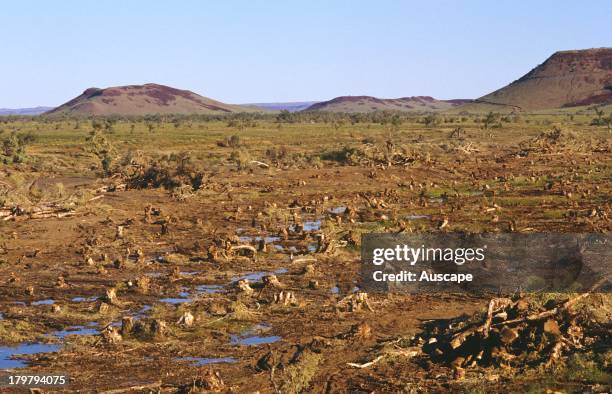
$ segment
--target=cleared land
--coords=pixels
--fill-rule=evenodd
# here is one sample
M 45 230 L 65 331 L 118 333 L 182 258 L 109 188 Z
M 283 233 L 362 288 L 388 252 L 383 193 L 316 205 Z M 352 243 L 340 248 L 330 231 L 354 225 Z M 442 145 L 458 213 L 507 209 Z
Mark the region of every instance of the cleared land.
M 592 293 L 555 318 L 564 337 L 577 326 L 584 332 L 577 346 L 557 347 L 556 335 L 538 325 L 542 349 L 523 348 L 517 341 L 510 355 L 492 352 L 489 366 L 436 357 L 430 338 L 452 323 L 460 328 L 482 319 L 493 295 L 390 295 L 361 293 L 357 286 L 361 232 L 512 231 L 609 232 L 611 186 L 610 132 L 606 126 L 591 126 L 593 112 L 585 110 L 574 113 L 495 116 L 487 122 L 485 115 L 342 115 L 320 114 L 243 115 L 230 117 L 153 117 L 134 119 L 1 119 L 5 163 L 0 170 L 0 365 L 24 373 L 66 372 L 71 376 L 70 390 L 101 391 L 116 389 L 130 390 L 268 392 L 524 392 L 550 389 L 603 391 L 610 386 L 610 296 Z M 517 308 L 523 301 L 534 314 L 549 308 L 548 299 L 565 299 L 573 295 L 554 294 L 515 296 L 504 308 Z M 511 359 L 530 356 L 538 356 L 518 368 Z M 570 318 L 584 314 L 593 324 Z

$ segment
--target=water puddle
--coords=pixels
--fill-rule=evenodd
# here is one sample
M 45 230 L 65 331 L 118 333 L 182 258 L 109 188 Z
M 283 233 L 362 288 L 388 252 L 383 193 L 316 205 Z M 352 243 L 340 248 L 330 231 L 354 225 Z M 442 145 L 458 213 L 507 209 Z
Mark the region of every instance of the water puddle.
M 174 298 L 170 297 L 168 298 L 164 298 L 160 299 L 160 302 L 177 305 L 177 304 L 188 303 L 186 302 L 190 302 L 193 300 L 190 298 Z
M 41 300 L 32 302 L 32 305 L 51 305 L 55 303 L 56 302 L 52 299 L 43 299 L 45 300 Z
M 230 341 L 231 345 L 239 345 L 254 346 L 273 343 L 283 339 L 279 336 L 248 336 L 244 337 L 237 335 L 232 335 Z
M 316 220 L 314 221 L 306 221 L 303 223 L 303 227 L 304 231 L 316 231 L 320 230 L 321 226 L 321 220 Z
M 196 291 L 199 293 L 210 294 L 214 294 L 223 291 L 224 287 L 225 286 L 212 284 L 210 285 L 200 285 L 196 287 Z
M 63 330 L 54 332 L 52 335 L 58 338 L 63 339 L 70 335 L 96 335 L 99 333 L 97 329 L 92 327 L 84 326 L 72 326 L 74 327 L 69 327 Z
M 335 286 L 331 288 L 330 291 L 333 294 L 338 294 L 340 290 L 338 286 Z
M 22 368 L 27 366 L 28 362 L 24 360 L 13 359 L 14 356 L 23 354 L 25 355 L 54 352 L 58 351 L 62 345 L 56 344 L 26 343 L 15 346 L 0 346 L 0 370 L 5 369 Z
M 330 212 L 334 214 L 343 214 L 346 212 L 347 208 L 346 206 L 340 206 L 338 207 L 337 207 L 330 209 Z
M 70 300 L 73 302 L 91 302 L 97 300 L 97 297 L 93 296 L 91 297 L 75 297 Z
M 280 268 L 272 272 L 262 271 L 251 272 L 237 277 L 232 278 L 231 283 L 236 282 L 240 280 L 246 279 L 250 282 L 257 282 L 261 280 L 264 276 L 274 274 L 283 274 L 288 272 L 288 268 Z
M 249 236 L 240 236 L 239 239 L 242 242 L 250 242 L 254 241 L 258 242 L 263 238 L 260 236 L 253 237 Z M 266 236 L 264 237 L 265 243 L 272 243 L 278 241 L 280 241 L 281 238 L 277 236 Z
M 161 302 L 176 305 L 192 302 L 194 297 L 200 294 L 215 294 L 224 291 L 225 285 L 213 284 L 196 285 L 194 293 L 185 290 L 180 292 L 177 297 L 165 297 L 158 300 Z M 232 284 L 240 280 L 245 279 L 249 280 L 251 282 L 256 282 L 261 281 L 264 276 L 274 274 L 283 274 L 288 272 L 288 269 L 283 267 L 272 272 L 262 271 L 251 272 L 240 276 L 234 277 L 230 280 Z M 151 307 L 146 304 L 142 311 L 137 314 L 141 315 Z
M 236 358 L 230 357 L 211 358 L 191 357 L 183 357 L 176 359 L 179 361 L 185 361 L 190 363 L 196 366 L 200 366 L 213 364 L 226 363 L 234 363 L 238 361 Z
M 180 271 L 180 275 L 184 275 L 189 276 L 198 274 L 202 271 Z
M 133 316 L 137 319 L 138 319 L 144 316 L 147 312 L 151 310 L 151 305 L 147 305 L 149 304 L 145 305 Z
M 406 215 L 408 216 L 403 217 L 408 220 L 416 220 L 425 219 L 429 219 L 430 216 L 428 215 Z
M 272 343 L 279 341 L 283 337 L 277 336 L 269 336 L 263 335 L 267 332 L 271 330 L 271 326 L 266 323 L 259 323 L 238 334 L 231 335 L 230 340 L 230 344 L 235 345 L 239 345 L 254 346 Z

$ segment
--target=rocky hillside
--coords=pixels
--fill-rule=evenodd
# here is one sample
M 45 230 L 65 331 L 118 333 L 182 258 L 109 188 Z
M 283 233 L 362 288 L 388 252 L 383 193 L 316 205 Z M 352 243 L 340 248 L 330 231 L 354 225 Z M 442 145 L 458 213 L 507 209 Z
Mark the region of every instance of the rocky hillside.
M 106 89 L 90 88 L 84 91 L 81 95 L 46 113 L 48 115 L 90 116 L 101 115 L 124 115 L 171 114 L 201 114 L 243 112 L 250 112 L 254 110 L 224 103 L 197 94 L 187 90 L 182 90 L 158 84 L 147 84 L 143 85 L 133 85 L 105 88 Z
M 612 48 L 563 51 L 557 52 L 551 56 L 544 62 L 519 79 L 504 87 L 478 99 L 473 103 L 465 106 L 465 110 L 496 106 L 502 109 L 525 111 L 597 104 L 606 104 L 612 102 Z

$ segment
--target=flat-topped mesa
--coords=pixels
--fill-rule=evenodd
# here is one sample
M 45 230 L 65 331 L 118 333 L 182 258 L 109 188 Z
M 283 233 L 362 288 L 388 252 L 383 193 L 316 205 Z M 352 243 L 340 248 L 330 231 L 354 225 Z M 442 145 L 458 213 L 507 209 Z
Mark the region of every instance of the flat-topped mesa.
M 234 105 L 226 104 L 197 94 L 187 90 L 178 89 L 163 85 L 150 83 L 142 85 L 132 85 L 112 87 L 102 89 L 93 87 L 85 90 L 81 95 L 46 113 L 48 115 L 90 116 L 103 115 L 125 115 L 170 114 L 207 114 L 216 113 L 249 112 L 254 110 Z
M 475 100 L 476 103 L 512 107 L 524 111 L 579 106 L 584 105 L 612 103 L 612 48 L 599 48 L 595 49 L 560 51 L 555 53 L 545 61 L 517 80 L 502 88 Z

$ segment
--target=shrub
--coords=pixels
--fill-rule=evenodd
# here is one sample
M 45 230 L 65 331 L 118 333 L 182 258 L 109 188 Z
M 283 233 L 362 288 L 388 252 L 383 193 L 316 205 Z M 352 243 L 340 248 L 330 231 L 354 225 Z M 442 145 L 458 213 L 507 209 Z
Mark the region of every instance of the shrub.
M 216 142 L 218 143 L 216 144 L 221 147 L 238 148 L 242 146 L 240 136 L 236 135 L 231 135 L 233 136 L 226 137 L 225 140 Z
M 16 163 L 22 163 L 25 159 L 26 147 L 32 143 L 36 139 L 31 133 L 20 133 L 13 131 L 10 135 L 0 140 L 0 159 L 6 164 L 11 162 Z
M 115 150 L 111 142 L 106 138 L 102 132 L 98 130 L 93 130 L 87 139 L 88 145 L 87 150 L 95 155 L 100 160 L 100 164 L 102 169 L 106 175 L 110 175 L 114 157 L 116 154 Z
M 190 155 L 186 152 L 181 152 L 177 154 L 165 155 L 158 159 L 144 158 L 136 153 L 131 152 L 122 160 L 123 168 L 123 175 L 128 181 L 129 186 L 135 188 L 160 187 L 170 190 L 181 189 L 184 194 L 186 185 L 193 190 L 199 190 L 203 184 L 204 174 L 192 161 Z

